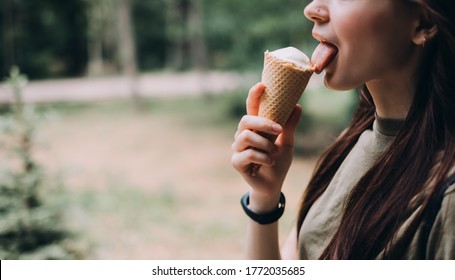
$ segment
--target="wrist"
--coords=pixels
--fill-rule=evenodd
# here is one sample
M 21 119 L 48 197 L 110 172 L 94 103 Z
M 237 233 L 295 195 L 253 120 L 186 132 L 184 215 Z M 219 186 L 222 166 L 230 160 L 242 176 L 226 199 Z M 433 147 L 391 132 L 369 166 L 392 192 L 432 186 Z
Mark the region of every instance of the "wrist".
M 260 214 L 263 213 L 267 213 L 273 211 L 279 203 L 280 199 L 281 192 L 269 194 L 270 193 L 264 193 L 258 192 L 252 189 L 249 193 L 249 203 L 248 208 L 256 213 Z
M 280 193 L 279 202 L 275 206 L 273 210 L 266 213 L 258 213 L 253 211 L 249 208 L 250 200 L 250 196 L 247 192 L 241 199 L 241 204 L 246 214 L 254 221 L 262 225 L 265 225 L 274 223 L 280 219 L 284 212 L 285 206 L 285 198 L 283 194 L 284 193 Z

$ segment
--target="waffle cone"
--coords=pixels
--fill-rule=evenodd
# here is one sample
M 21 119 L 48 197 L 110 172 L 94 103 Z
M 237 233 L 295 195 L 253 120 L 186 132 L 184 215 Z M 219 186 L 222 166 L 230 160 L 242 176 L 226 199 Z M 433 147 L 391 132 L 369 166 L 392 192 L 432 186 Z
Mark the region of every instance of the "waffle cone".
M 285 125 L 292 112 L 306 87 L 313 73 L 313 69 L 302 69 L 289 62 L 282 61 L 277 58 L 266 51 L 264 61 L 264 66 L 262 74 L 262 81 L 266 86 L 265 91 L 261 98 L 259 110 L 259 115 L 274 121 L 283 126 Z
M 259 116 L 267 118 L 283 126 L 285 125 L 307 85 L 314 71 L 312 68 L 304 69 L 296 66 L 292 63 L 280 60 L 267 51 L 265 51 L 264 64 L 262 75 L 262 81 L 266 87 L 260 101 L 259 112 Z M 252 164 L 250 168 L 250 172 L 253 176 L 259 171 L 260 165 Z M 274 142 L 278 136 L 271 135 L 259 132 L 263 136 Z

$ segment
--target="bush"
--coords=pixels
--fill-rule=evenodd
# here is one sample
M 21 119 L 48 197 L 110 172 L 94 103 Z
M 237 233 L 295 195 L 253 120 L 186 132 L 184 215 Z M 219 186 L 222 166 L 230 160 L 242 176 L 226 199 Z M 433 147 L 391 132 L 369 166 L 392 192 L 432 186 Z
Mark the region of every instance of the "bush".
M 34 133 L 39 117 L 31 107 L 27 106 L 22 102 L 21 91 L 27 82 L 27 78 L 19 73 L 18 69 L 14 68 L 11 72 L 8 82 L 14 93 L 15 100 L 11 107 L 11 112 L 3 116 L 0 127 L 3 133 L 0 143 L 1 152 L 7 160 L 0 168 L 0 224 L 0 259 L 72 259 L 80 257 L 80 253 L 70 248 L 68 241 L 73 235 L 62 226 L 61 209 L 48 202 L 45 196 L 48 192 L 51 182 L 43 169 L 32 157 L 32 151 L 34 147 Z

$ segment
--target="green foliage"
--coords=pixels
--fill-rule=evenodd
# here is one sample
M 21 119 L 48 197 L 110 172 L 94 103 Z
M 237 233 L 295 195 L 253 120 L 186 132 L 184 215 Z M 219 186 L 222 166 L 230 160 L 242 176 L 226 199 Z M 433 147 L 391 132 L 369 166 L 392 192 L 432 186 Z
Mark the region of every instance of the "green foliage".
M 292 45 L 307 51 L 312 50 L 311 22 L 304 17 L 303 10 L 308 1 L 296 0 L 265 1 L 261 0 L 235 0 L 223 1 L 201 0 L 133 0 L 133 19 L 135 39 L 137 48 L 137 60 L 140 70 L 145 71 L 167 68 L 173 70 L 191 69 L 194 65 L 194 40 L 196 33 L 207 49 L 206 58 L 208 68 L 230 70 L 261 68 L 263 51 Z M 110 0 L 44 0 L 40 1 L 12 0 L 0 1 L 1 40 L 0 49 L 0 75 L 5 76 L 12 65 L 19 65 L 32 79 L 68 76 L 79 76 L 86 73 L 90 59 L 88 55 L 92 40 L 98 38 L 103 42 L 102 55 L 105 63 L 115 68 L 118 63 L 117 24 L 116 3 Z M 192 6 L 203 7 L 198 14 L 202 23 L 199 30 L 191 30 L 190 23 Z
M 76 252 L 71 251 L 66 243 L 71 234 L 63 228 L 59 209 L 47 202 L 43 194 L 47 193 L 47 188 L 51 182 L 42 167 L 33 159 L 32 152 L 34 145 L 34 134 L 39 117 L 33 109 L 23 104 L 21 96 L 22 88 L 27 84 L 27 78 L 19 72 L 18 68 L 12 68 L 8 83 L 13 91 L 15 99 L 11 109 L 12 113 L 2 117 L 1 125 L 2 135 L 0 142 L 1 153 L 4 159 L 0 168 L 0 259 L 67 259 L 77 257 Z
M 86 26 L 84 1 L 78 0 L 67 0 L 63 1 L 53 0 L 30 1 L 26 0 L 1 0 L 0 5 L 1 39 L 0 50 L 0 77 L 6 76 L 12 65 L 17 65 L 33 79 L 37 78 L 80 75 L 83 71 L 86 63 Z
M 305 6 L 305 1 L 288 0 L 284 1 L 263 1 L 255 0 L 251 1 L 236 0 L 232 1 L 206 1 L 206 35 L 209 48 L 212 52 L 212 66 L 216 68 L 261 68 L 263 52 L 268 49 L 272 50 L 290 45 L 303 49 L 307 48 L 306 42 L 311 34 L 309 21 L 303 15 L 303 10 Z
M 155 69 L 164 67 L 167 51 L 170 47 L 166 33 L 165 3 L 171 2 L 167 0 L 161 1 L 149 1 L 137 0 L 134 1 L 133 16 L 138 57 L 139 68 L 145 70 Z M 177 36 L 173 34 L 169 36 Z

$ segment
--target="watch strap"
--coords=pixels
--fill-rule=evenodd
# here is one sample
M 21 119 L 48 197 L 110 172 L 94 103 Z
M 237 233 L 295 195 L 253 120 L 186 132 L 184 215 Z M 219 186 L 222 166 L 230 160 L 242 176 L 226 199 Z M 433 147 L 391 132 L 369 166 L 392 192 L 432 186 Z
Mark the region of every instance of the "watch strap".
M 262 225 L 270 224 L 276 222 L 283 215 L 285 208 L 285 197 L 283 193 L 280 194 L 280 200 L 276 208 L 271 212 L 263 214 L 258 214 L 254 212 L 248 207 L 249 205 L 250 200 L 249 193 L 246 193 L 241 199 L 241 204 L 243 209 L 247 215 L 249 217 L 254 221 Z

